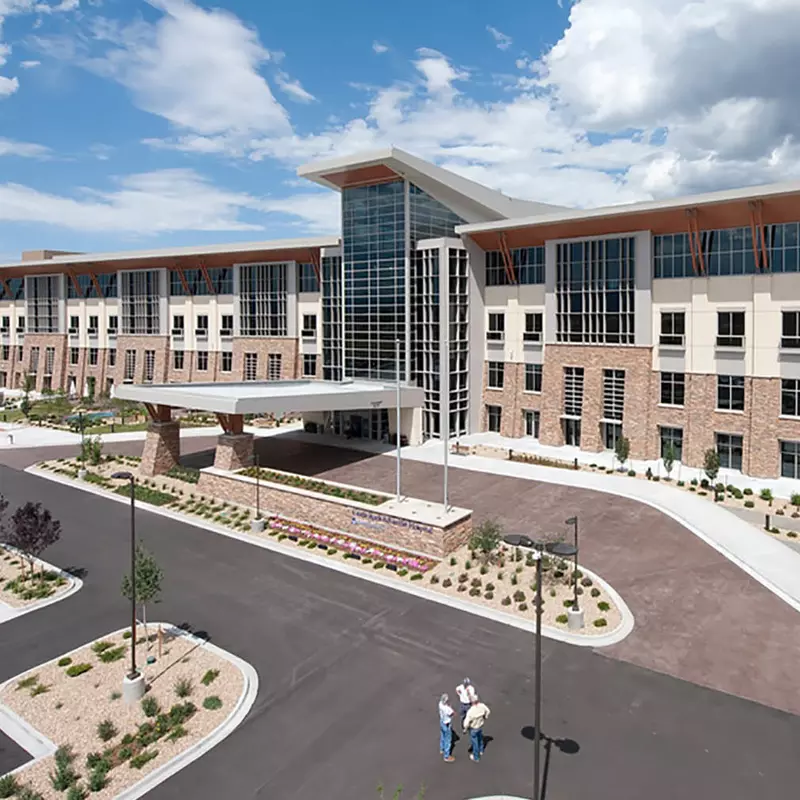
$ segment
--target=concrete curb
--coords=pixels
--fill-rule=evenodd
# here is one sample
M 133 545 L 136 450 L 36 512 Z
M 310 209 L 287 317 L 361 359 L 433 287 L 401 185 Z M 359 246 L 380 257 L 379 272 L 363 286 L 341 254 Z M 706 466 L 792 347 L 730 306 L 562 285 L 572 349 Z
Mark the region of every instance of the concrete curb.
M 263 539 L 207 522 L 174 511 L 137 501 L 138 508 L 284 555 L 338 571 L 351 576 L 400 591 L 408 594 L 532 633 L 536 630 L 534 620 L 520 619 L 505 612 L 483 607 L 469 601 L 447 597 L 439 593 L 396 578 L 389 578 L 351 566 L 343 561 L 333 561 L 329 558 L 294 546 L 287 547 L 269 539 Z M 618 607 L 622 618 L 622 623 L 610 632 L 596 635 L 576 635 L 568 631 L 542 625 L 542 633 L 545 637 L 568 644 L 586 647 L 604 647 L 619 643 L 634 629 L 634 616 L 618 593 L 601 578 L 589 570 L 579 565 L 582 570 L 604 587 Z M 32 465 L 25 470 L 31 474 L 123 503 L 128 504 L 128 499 L 56 474 Z
M 166 630 L 194 640 L 199 645 L 227 660 L 239 669 L 243 676 L 244 686 L 235 706 L 222 723 L 204 738 L 148 774 L 133 786 L 117 795 L 116 800 L 136 800 L 203 755 L 232 733 L 243 721 L 256 699 L 259 684 L 258 673 L 249 663 L 213 644 L 169 623 L 155 621 L 148 624 L 160 625 Z M 37 731 L 8 707 L 0 702 L 0 730 L 33 756 L 33 760 L 22 765 L 8 774 L 21 773 L 34 762 L 52 755 L 58 747 Z M 88 642 L 62 655 L 27 670 L 40 669 L 53 663 L 66 656 L 70 656 L 87 646 Z M 18 675 L 0 684 L 0 692 L 8 685 L 17 680 Z M 112 636 L 128 630 L 127 626 L 102 636 Z
M 71 585 L 63 592 L 53 597 L 45 598 L 20 608 L 14 607 L 0 601 L 0 624 L 11 621 L 29 613 L 66 599 L 80 590 L 83 586 L 83 580 L 57 567 L 39 559 L 35 559 L 37 565 L 44 567 L 44 569 L 56 572 L 62 577 L 70 581 Z M 16 549 L 8 545 L 3 546 L 10 550 Z

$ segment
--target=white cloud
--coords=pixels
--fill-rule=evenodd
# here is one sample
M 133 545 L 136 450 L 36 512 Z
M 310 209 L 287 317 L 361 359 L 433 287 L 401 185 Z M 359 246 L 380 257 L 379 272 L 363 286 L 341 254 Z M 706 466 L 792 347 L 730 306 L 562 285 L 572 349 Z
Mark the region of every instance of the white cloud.
M 58 195 L 11 183 L 0 184 L 0 221 L 46 224 L 81 231 L 108 231 L 147 235 L 180 230 L 209 231 L 261 231 L 262 226 L 242 221 L 239 214 L 245 210 L 263 210 L 262 200 L 243 193 L 228 192 L 215 187 L 191 169 L 168 169 L 127 176 L 119 180 L 118 189 L 104 192 L 86 188 L 80 189 L 75 196 Z
M 4 76 L 0 76 L 0 98 L 7 97 L 16 92 L 19 88 L 19 81 L 16 77 L 10 78 Z
M 276 83 L 280 89 L 290 96 L 294 100 L 298 102 L 305 103 L 313 102 L 317 99 L 313 95 L 303 88 L 299 80 L 290 78 L 285 72 L 279 71 L 276 75 Z
M 341 210 L 339 197 L 336 193 L 328 191 L 304 191 L 287 197 L 264 200 L 259 207 L 264 211 L 286 216 L 293 220 L 294 224 L 301 226 L 303 230 L 313 234 L 334 234 L 339 233 L 341 228 L 340 219 Z
M 20 62 L 20 67 L 24 69 L 32 69 L 37 67 L 41 65 L 41 61 L 35 60 L 26 60 Z
M 454 68 L 449 59 L 439 52 L 428 48 L 419 48 L 417 52 L 420 57 L 413 64 L 423 76 L 428 93 L 432 95 L 451 96 L 455 91 L 452 85 L 455 81 L 463 81 L 469 77 L 467 72 Z
M 389 47 L 385 44 L 381 43 L 377 41 L 373 41 L 372 46 L 373 51 L 377 54 L 382 54 L 388 51 Z
M 512 37 L 503 33 L 496 28 L 488 24 L 485 29 L 491 34 L 495 41 L 499 50 L 507 50 L 513 42 Z
M 0 156 L 14 156 L 30 158 L 47 158 L 50 154 L 50 149 L 42 145 L 26 142 L 22 142 L 0 137 Z

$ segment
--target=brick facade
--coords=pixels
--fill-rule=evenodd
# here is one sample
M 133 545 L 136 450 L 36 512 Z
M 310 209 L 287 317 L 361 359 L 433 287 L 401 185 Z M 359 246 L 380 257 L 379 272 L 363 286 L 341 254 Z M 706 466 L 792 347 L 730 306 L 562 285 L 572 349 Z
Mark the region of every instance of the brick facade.
M 482 426 L 484 430 L 488 429 L 488 420 L 487 405 L 501 406 L 501 426 L 500 435 L 513 438 L 525 436 L 524 411 L 540 411 L 542 404 L 542 393 L 525 392 L 525 363 L 504 362 L 504 384 L 502 390 L 488 388 L 488 368 L 489 362 L 485 362 L 482 399 Z
M 244 380 L 244 353 L 254 353 L 258 354 L 257 373 L 256 380 L 266 380 L 268 373 L 268 354 L 281 354 L 281 380 L 290 380 L 298 378 L 298 339 L 289 337 L 275 338 L 264 338 L 240 337 L 233 340 L 233 380 L 238 381 Z
M 218 437 L 215 453 L 215 459 L 214 464 L 215 468 L 228 471 L 235 471 L 252 465 L 254 461 L 254 435 L 247 433 L 239 434 L 223 434 Z
M 132 350 L 136 351 L 136 362 L 133 383 L 144 383 L 145 351 L 151 350 L 155 352 L 154 370 L 152 383 L 166 383 L 169 364 L 169 338 L 165 336 L 127 335 L 119 335 L 117 339 L 117 347 L 116 366 L 114 370 L 114 380 L 117 385 L 123 383 L 126 359 L 125 355 L 127 351 Z
M 45 379 L 49 377 L 51 390 L 56 390 L 62 387 L 65 379 L 65 373 L 67 346 L 67 336 L 63 334 L 39 334 L 29 333 L 25 335 L 22 364 L 18 366 L 18 371 L 23 375 L 27 373 L 29 369 L 32 348 L 39 347 L 38 369 L 36 374 L 34 390 L 40 392 L 45 388 Z M 53 370 L 51 376 L 46 376 L 46 354 L 48 346 L 54 348 Z
M 150 422 L 147 432 L 140 467 L 141 475 L 152 476 L 165 473 L 180 462 L 180 426 L 178 421 L 158 422 Z
M 444 557 L 468 541 L 472 531 L 471 513 L 446 527 L 419 524 L 402 516 L 394 509 L 386 511 L 379 506 L 371 506 L 356 502 L 310 494 L 302 490 L 261 482 L 260 487 L 260 507 L 262 511 L 340 531 L 362 539 L 367 539 L 411 552 L 436 558 Z M 255 503 L 256 484 L 254 480 L 232 475 L 221 475 L 211 470 L 202 470 L 197 490 L 202 494 L 253 507 Z

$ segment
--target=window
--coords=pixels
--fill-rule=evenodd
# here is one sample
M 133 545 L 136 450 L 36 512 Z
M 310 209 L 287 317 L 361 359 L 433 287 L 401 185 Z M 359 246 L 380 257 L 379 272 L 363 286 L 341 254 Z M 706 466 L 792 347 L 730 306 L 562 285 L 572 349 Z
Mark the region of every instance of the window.
M 208 351 L 197 351 L 197 371 L 207 371 L 208 369 L 209 356 Z
M 718 334 L 716 342 L 717 347 L 743 348 L 744 344 L 745 322 L 745 313 L 742 311 L 718 311 Z
M 209 323 L 209 319 L 208 315 L 197 315 L 196 324 L 196 336 L 200 337 L 204 337 L 208 335 Z
M 580 447 L 581 439 L 581 419 L 574 419 L 566 418 L 562 420 L 564 440 L 566 446 Z
M 116 357 L 117 353 L 116 349 L 108 349 L 108 367 L 112 367 L 116 366 Z
M 743 411 L 745 402 L 744 395 L 744 377 L 740 376 L 719 375 L 717 378 L 717 409 L 724 410 Z
M 35 374 L 38 372 L 40 349 L 38 346 L 35 346 L 30 348 L 29 363 L 29 372 Z
M 605 449 L 611 451 L 615 451 L 617 442 L 622 436 L 622 423 L 616 422 L 610 422 L 606 421 L 601 423 L 604 446 Z
M 26 311 L 29 321 L 28 329 L 32 333 L 59 333 L 59 316 L 58 311 L 60 292 L 60 276 L 27 276 L 25 280 Z M 20 318 L 18 325 L 19 330 L 25 330 L 24 318 Z
M 502 286 L 516 283 L 521 285 L 540 284 L 544 282 L 545 247 L 541 246 L 510 249 L 513 276 L 514 280 L 510 277 L 506 268 L 506 263 L 501 251 L 487 251 L 485 259 L 486 271 L 486 286 Z
M 504 337 L 504 323 L 505 317 L 504 313 L 489 313 L 488 320 L 487 341 L 503 341 Z
M 2 345 L 2 352 L 0 358 L 5 361 L 9 360 L 10 356 L 10 345 Z
M 288 265 L 284 263 L 247 265 L 240 267 L 240 316 L 241 336 L 287 336 L 287 292 L 286 273 Z
M 721 433 L 716 433 L 716 448 L 719 456 L 721 468 L 738 470 L 742 471 L 743 437 L 740 435 Z
M 6 388 L 7 384 L 7 372 L 3 371 L 0 371 L 0 388 Z
M 258 353 L 244 353 L 244 381 L 255 381 L 257 377 L 258 357 Z
M 110 315 L 108 318 L 108 334 L 116 334 L 118 330 L 118 315 Z
M 625 370 L 603 369 L 603 376 L 604 401 L 603 410 L 605 420 L 622 421 L 624 409 L 625 389 Z
M 685 373 L 661 372 L 661 396 L 660 401 L 662 405 L 666 405 L 683 406 L 685 401 Z
M 581 367 L 564 367 L 564 416 L 578 418 L 582 416 L 582 407 L 584 383 L 584 369 Z
M 17 350 L 17 357 L 18 361 L 22 361 L 23 357 L 24 347 L 23 345 L 18 345 Z
M 308 263 L 302 263 L 297 265 L 298 273 L 298 291 L 302 293 L 307 292 L 319 292 L 319 282 L 314 264 Z
M 779 441 L 780 448 L 781 476 L 796 479 L 800 478 L 800 442 L 784 441 Z
M 10 316 L 2 316 L 2 324 L 1 328 L 3 332 L 8 332 L 10 329 Z
M 276 381 L 281 379 L 281 374 L 282 356 L 278 353 L 268 353 L 267 375 L 267 379 L 270 380 Z
M 90 347 L 89 350 L 89 366 L 97 366 L 99 358 L 99 349 L 96 347 Z
M 99 325 L 99 319 L 97 315 L 89 316 L 88 329 L 87 331 L 89 335 L 95 335 L 98 333 Z
M 184 358 L 185 358 L 183 350 L 173 350 L 173 368 L 176 370 L 184 370 Z
M 223 337 L 229 337 L 233 335 L 234 321 L 233 315 L 221 315 L 221 324 L 220 335 Z
M 525 363 L 525 392 L 541 393 L 542 389 L 542 371 L 543 369 L 541 364 L 529 364 Z
M 26 330 L 25 317 L 20 315 L 17 319 L 17 332 L 22 334 Z
M 540 412 L 535 410 L 523 410 L 525 431 L 525 436 L 539 439 Z
M 780 346 L 786 349 L 795 349 L 800 348 L 800 311 L 782 311 L 782 334 Z
M 44 376 L 52 376 L 54 368 L 55 356 L 55 347 L 45 347 L 45 355 Z
M 316 377 L 316 370 L 317 358 L 316 354 L 303 354 L 303 377 Z
M 683 347 L 685 343 L 685 312 L 680 311 L 678 312 L 661 312 L 660 327 L 661 325 L 659 342 L 661 345 Z
M 303 317 L 302 334 L 301 332 L 302 338 L 308 338 L 312 339 L 316 338 L 317 328 L 317 318 L 316 314 L 304 314 Z
M 232 352 L 228 351 L 221 352 L 221 372 L 232 372 L 232 367 L 233 363 L 232 356 Z
M 501 429 L 502 415 L 502 407 L 495 405 L 486 405 L 487 415 L 487 419 L 488 431 L 496 433 L 500 433 Z
M 183 337 L 185 330 L 185 320 L 184 315 L 173 315 L 172 320 L 172 335 Z
M 634 238 L 626 237 L 556 244 L 556 341 L 568 343 L 616 344 L 634 344 L 634 315 L 635 279 Z
M 783 379 L 781 383 L 781 416 L 800 417 L 800 380 L 796 379 Z
M 160 274 L 158 270 L 138 270 L 134 271 L 119 271 L 119 276 L 122 319 L 122 333 L 127 334 L 158 334 L 160 330 Z
M 504 362 L 488 362 L 488 389 L 502 389 L 504 385 Z
M 681 428 L 667 427 L 659 427 L 661 448 L 660 447 L 661 458 L 665 460 L 668 447 L 671 445 L 673 452 L 673 461 L 682 461 L 683 431 Z
M 79 352 L 80 352 L 78 347 L 71 347 L 70 350 L 70 362 L 69 360 L 70 365 L 79 365 Z
M 69 334 L 77 334 L 79 331 L 79 316 L 75 315 L 70 316 L 69 327 Z
M 155 365 L 155 350 L 144 350 L 144 370 L 143 383 L 152 383 L 154 379 Z
M 341 256 L 326 256 L 322 258 L 321 269 L 322 288 L 321 297 L 322 331 L 322 379 L 338 381 L 343 378 L 344 349 L 343 334 L 344 330 L 343 319 L 343 276 Z
M 523 342 L 541 342 L 543 330 L 543 315 L 539 312 L 525 312 L 525 330 L 523 333 Z

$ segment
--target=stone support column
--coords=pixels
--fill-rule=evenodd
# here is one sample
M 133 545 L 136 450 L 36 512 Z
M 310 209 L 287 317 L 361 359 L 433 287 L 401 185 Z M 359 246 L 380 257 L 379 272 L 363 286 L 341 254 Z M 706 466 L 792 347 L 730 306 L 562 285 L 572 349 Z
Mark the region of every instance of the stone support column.
M 249 433 L 224 433 L 218 437 L 214 464 L 215 468 L 228 471 L 236 471 L 253 465 L 254 457 L 254 435 Z
M 152 476 L 165 473 L 178 464 L 180 459 L 180 427 L 178 421 L 152 421 L 148 428 L 142 457 L 141 468 L 141 475 Z

